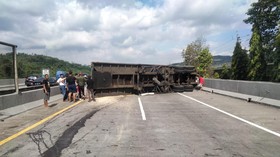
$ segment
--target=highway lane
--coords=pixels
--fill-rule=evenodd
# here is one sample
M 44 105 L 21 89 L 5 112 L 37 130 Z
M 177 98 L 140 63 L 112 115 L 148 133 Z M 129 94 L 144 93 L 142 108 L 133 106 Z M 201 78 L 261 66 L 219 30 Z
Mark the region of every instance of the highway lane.
M 143 120 L 138 99 L 139 97 L 135 95 L 108 97 L 98 98 L 96 102 L 83 102 L 61 114 L 40 126 L 27 132 L 27 134 L 22 135 L 5 144 L 0 147 L 0 156 L 94 156 L 224 156 L 276 156 L 280 154 L 280 137 L 274 135 L 199 103 L 184 96 L 185 95 L 227 112 L 278 133 L 280 132 L 280 110 L 277 108 L 250 103 L 241 100 L 200 91 L 180 94 L 176 93 L 152 95 L 140 96 L 145 114 L 146 120 Z M 54 107 L 47 109 L 41 107 L 5 120 L 1 123 L 0 134 L 2 140 L 43 118 L 65 107 L 69 106 L 69 102 L 63 102 L 59 101 Z

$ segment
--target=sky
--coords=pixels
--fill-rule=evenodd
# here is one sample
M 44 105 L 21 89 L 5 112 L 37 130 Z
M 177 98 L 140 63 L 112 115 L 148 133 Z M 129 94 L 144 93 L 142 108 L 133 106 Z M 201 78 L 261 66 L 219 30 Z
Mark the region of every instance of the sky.
M 18 45 L 17 51 L 32 54 L 41 54 L 54 57 L 71 62 L 88 65 L 92 62 L 97 62 L 161 64 L 166 64 L 182 62 L 183 60 L 181 53 L 184 48 L 199 37 L 204 37 L 212 55 L 232 55 L 236 40 L 238 34 L 241 38 L 242 46 L 248 49 L 249 42 L 251 34 L 251 25 L 243 23 L 243 20 L 247 18 L 246 13 L 252 3 L 258 0 L 19 0 L 15 1 L 7 0 L 0 0 L 0 41 Z M 6 47 L 0 46 L 1 53 L 5 52 Z

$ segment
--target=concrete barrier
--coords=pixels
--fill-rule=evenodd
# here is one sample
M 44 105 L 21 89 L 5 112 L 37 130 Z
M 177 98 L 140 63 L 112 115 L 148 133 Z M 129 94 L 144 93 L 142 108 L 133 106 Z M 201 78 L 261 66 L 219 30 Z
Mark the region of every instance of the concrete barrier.
M 23 92 L 19 94 L 15 94 L 1 95 L 0 98 L 0 110 L 6 109 L 12 107 L 20 105 L 34 101 L 42 99 L 42 105 L 43 103 L 43 98 L 44 94 L 42 88 L 40 89 L 32 90 Z M 53 96 L 59 94 L 60 92 L 59 86 L 54 86 L 56 87 L 51 87 L 51 96 Z
M 7 85 L 13 85 L 14 83 L 14 79 L 0 79 L 0 86 Z M 19 80 L 18 78 L 18 83 L 21 84 L 25 83 L 25 78 L 20 78 Z
M 251 81 L 230 80 L 215 79 L 205 79 L 205 87 L 206 87 L 223 90 L 233 92 L 239 93 L 256 96 L 260 97 L 273 99 L 280 100 L 280 83 L 265 82 Z

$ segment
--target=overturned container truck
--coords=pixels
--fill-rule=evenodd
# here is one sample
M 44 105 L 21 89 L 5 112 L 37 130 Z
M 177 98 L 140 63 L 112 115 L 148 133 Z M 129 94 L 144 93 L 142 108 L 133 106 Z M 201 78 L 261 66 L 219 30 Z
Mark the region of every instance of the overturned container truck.
M 148 92 L 164 93 L 173 92 L 177 92 L 192 91 L 197 86 L 196 79 L 197 74 L 194 66 L 181 66 L 161 65 L 139 64 L 108 63 L 100 62 L 92 62 L 91 69 L 92 67 L 92 77 L 94 81 L 94 87 L 97 94 L 105 95 L 109 95 L 129 93 L 133 93 L 138 94 Z

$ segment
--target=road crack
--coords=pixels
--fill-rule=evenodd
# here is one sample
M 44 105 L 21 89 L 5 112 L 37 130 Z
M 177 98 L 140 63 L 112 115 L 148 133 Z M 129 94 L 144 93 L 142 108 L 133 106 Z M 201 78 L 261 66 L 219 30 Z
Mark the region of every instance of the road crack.
M 46 142 L 44 136 L 46 133 L 49 137 L 49 139 L 51 143 L 51 145 L 54 145 L 52 139 L 52 137 L 50 133 L 44 130 L 40 130 L 36 132 L 32 132 L 28 133 L 27 134 L 37 146 L 38 148 L 38 150 L 41 156 L 42 156 L 41 145 L 40 146 L 41 142 L 45 147 L 45 148 L 49 149 L 49 147 Z
M 85 126 L 85 122 L 89 119 L 96 113 L 102 109 L 105 107 L 98 109 L 92 111 L 79 120 L 66 130 L 65 130 L 60 138 L 56 141 L 54 145 L 42 154 L 42 157 L 44 157 L 57 156 L 55 157 L 61 156 L 61 153 L 63 149 L 67 148 L 71 144 L 74 137 L 77 133 L 78 133 L 79 129 L 83 128 Z

